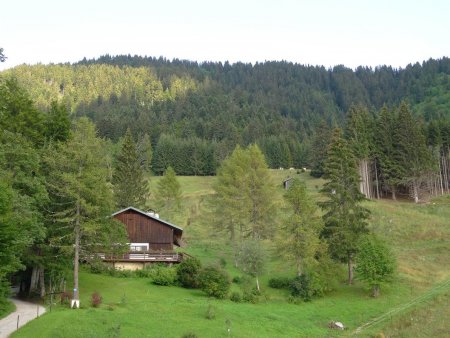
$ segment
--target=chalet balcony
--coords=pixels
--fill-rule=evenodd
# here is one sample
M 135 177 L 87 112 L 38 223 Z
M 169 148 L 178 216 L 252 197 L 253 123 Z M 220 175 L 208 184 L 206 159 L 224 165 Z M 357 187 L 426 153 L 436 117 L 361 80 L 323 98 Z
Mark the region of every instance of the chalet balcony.
M 164 262 L 169 263 L 173 262 L 178 263 L 182 261 L 187 255 L 182 253 L 170 252 L 148 252 L 139 251 L 135 252 L 131 252 L 121 255 L 111 255 L 100 253 L 96 255 L 106 262 Z

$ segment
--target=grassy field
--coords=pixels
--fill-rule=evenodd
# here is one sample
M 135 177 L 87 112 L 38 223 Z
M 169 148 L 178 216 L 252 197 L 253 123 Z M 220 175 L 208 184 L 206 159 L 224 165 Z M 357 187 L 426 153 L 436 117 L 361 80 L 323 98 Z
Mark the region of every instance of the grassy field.
M 267 241 L 266 246 L 271 258 L 267 270 L 261 279 L 265 298 L 258 304 L 234 303 L 229 300 L 216 300 L 207 298 L 201 291 L 152 285 L 146 278 L 123 278 L 91 274 L 85 271 L 80 276 L 81 301 L 83 308 L 77 311 L 61 306 L 53 307 L 51 311 L 18 331 L 13 337 L 180 337 L 191 332 L 199 337 L 319 337 L 352 336 L 370 337 L 382 333 L 387 337 L 447 337 L 449 330 L 448 320 L 450 313 L 448 304 L 450 292 L 450 195 L 422 205 L 385 200 L 365 202 L 372 212 L 370 224 L 373 230 L 391 245 L 398 260 L 398 274 L 393 284 L 383 287 L 380 299 L 369 298 L 369 291 L 366 286 L 358 282 L 350 287 L 341 282 L 336 291 L 324 298 L 296 305 L 287 303 L 287 292 L 268 288 L 267 281 L 271 276 L 292 275 L 293 267 L 276 257 L 273 243 Z M 218 234 L 210 225 L 213 216 L 209 211 L 208 201 L 212 193 L 213 177 L 180 177 L 183 193 L 183 209 L 171 221 L 185 228 L 184 236 L 188 245 L 185 251 L 199 258 L 203 264 L 225 261 L 227 269 L 231 276 L 242 276 L 241 272 L 234 268 L 231 246 L 224 235 Z M 273 182 L 279 187 L 277 199 L 282 195 L 281 181 L 289 175 L 298 176 L 305 181 L 313 197 L 319 199 L 318 190 L 323 182 L 309 177 L 306 173 L 298 175 L 294 172 L 273 170 Z M 91 308 L 90 295 L 95 291 L 101 292 L 104 302 L 99 308 Z M 327 329 L 327 323 L 333 320 L 342 322 L 349 328 L 343 332 Z M 207 308 L 212 306 L 215 319 L 206 319 Z M 159 178 L 152 176 L 151 187 L 153 192 Z M 238 290 L 238 286 L 233 284 L 232 288 Z M 345 280 L 344 266 L 342 279 Z

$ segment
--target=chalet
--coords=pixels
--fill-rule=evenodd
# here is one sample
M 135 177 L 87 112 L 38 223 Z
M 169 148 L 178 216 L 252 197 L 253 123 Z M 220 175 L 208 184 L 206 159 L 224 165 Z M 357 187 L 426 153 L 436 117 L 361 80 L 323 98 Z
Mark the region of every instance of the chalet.
M 102 255 L 103 260 L 112 264 L 117 268 L 134 270 L 139 269 L 156 262 L 177 263 L 182 260 L 182 254 L 175 251 L 173 246 L 182 247 L 182 239 L 183 229 L 159 218 L 159 215 L 153 212 L 145 212 L 133 207 L 129 207 L 111 214 L 113 218 L 125 224 L 127 233 L 130 241 L 130 251 L 124 255 L 116 256 L 108 256 Z

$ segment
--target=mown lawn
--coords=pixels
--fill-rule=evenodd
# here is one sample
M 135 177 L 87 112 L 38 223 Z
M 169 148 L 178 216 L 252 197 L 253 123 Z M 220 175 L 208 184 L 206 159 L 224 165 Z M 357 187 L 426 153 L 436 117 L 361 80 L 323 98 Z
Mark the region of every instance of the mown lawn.
M 293 268 L 276 254 L 276 247 L 273 241 L 266 242 L 269 259 L 266 272 L 261 278 L 264 295 L 260 304 L 234 303 L 229 300 L 208 299 L 201 291 L 151 285 L 147 279 L 113 277 L 82 272 L 80 282 L 83 309 L 73 310 L 59 306 L 17 332 L 13 337 L 181 337 L 189 332 L 201 337 L 326 337 L 355 335 L 355 329 L 375 319 L 374 323 L 364 328 L 357 336 L 373 336 L 381 332 L 388 336 L 402 337 L 415 336 L 414 332 L 425 332 L 431 337 L 447 337 L 441 314 L 448 317 L 448 286 L 433 293 L 434 288 L 450 279 L 450 195 L 422 205 L 384 200 L 366 202 L 367 207 L 372 211 L 370 227 L 390 244 L 398 260 L 398 273 L 393 284 L 383 287 L 381 297 L 377 299 L 370 298 L 368 287 L 358 282 L 350 287 L 341 282 L 336 291 L 322 299 L 316 299 L 309 303 L 291 304 L 287 302 L 287 292 L 271 289 L 267 285 L 269 278 L 275 276 L 292 276 Z M 232 277 L 243 275 L 234 267 L 232 247 L 225 234 L 219 232 L 211 226 L 213 218 L 209 202 L 212 192 L 213 177 L 180 177 L 183 195 L 183 208 L 176 217 L 175 223 L 185 228 L 184 236 L 188 244 L 185 251 L 199 258 L 203 264 L 223 264 Z M 313 197 L 317 198 L 322 181 L 310 178 L 308 174 L 273 170 L 273 179 L 278 188 L 275 198 L 280 199 L 283 192 L 281 183 L 288 175 L 297 176 L 305 181 Z M 105 300 L 100 308 L 90 307 L 90 295 L 95 291 L 99 291 Z M 341 332 L 328 329 L 326 324 L 333 320 L 342 321 L 349 329 Z M 216 316 L 213 320 L 206 318 L 207 308 L 212 305 Z M 154 188 L 158 178 L 152 177 L 150 185 Z M 425 317 L 419 326 L 413 318 Z M 345 281 L 345 267 L 342 267 L 341 281 Z M 239 290 L 239 286 L 233 283 L 232 290 Z M 392 311 L 392 315 L 384 315 Z

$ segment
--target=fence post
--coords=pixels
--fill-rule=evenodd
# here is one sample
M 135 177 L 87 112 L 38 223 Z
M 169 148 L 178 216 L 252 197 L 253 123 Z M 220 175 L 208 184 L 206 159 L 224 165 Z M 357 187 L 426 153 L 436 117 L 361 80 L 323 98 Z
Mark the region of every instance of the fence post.
M 37 319 L 39 316 L 39 305 L 37 305 Z
M 19 317 L 20 315 L 17 316 L 17 321 L 16 330 L 18 330 L 19 326 Z

